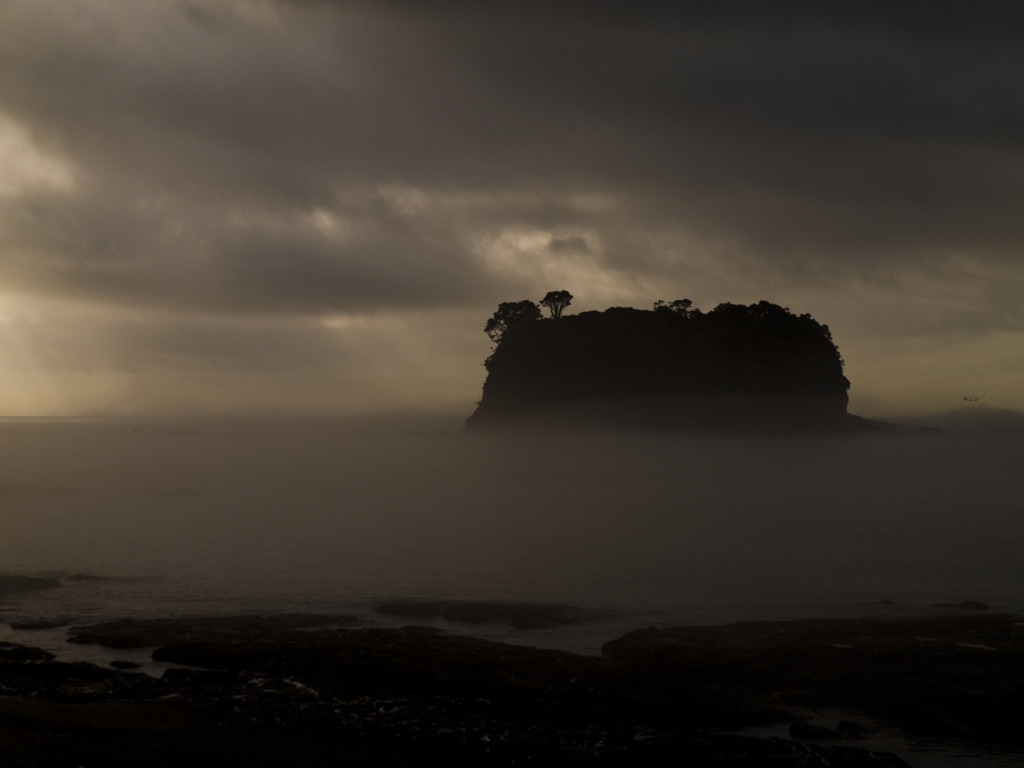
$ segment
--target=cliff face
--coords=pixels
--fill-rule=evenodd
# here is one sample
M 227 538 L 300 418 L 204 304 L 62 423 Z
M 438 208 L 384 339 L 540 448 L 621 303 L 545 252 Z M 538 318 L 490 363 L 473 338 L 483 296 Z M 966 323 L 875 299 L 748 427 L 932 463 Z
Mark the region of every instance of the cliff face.
M 479 407 L 467 421 L 468 428 L 529 422 L 559 423 L 594 423 L 603 425 L 712 430 L 826 429 L 842 425 L 846 419 L 848 381 L 843 374 L 843 362 L 827 328 L 807 315 L 795 315 L 778 305 L 762 302 L 748 306 L 723 303 L 708 313 L 664 306 L 651 310 L 620 308 L 520 323 L 506 331 L 485 363 L 488 373 Z

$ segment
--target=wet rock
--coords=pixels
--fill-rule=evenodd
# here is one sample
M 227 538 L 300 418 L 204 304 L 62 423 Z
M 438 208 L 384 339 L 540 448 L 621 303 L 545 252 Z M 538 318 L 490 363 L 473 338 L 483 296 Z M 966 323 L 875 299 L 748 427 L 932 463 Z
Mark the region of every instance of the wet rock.
M 792 738 L 800 740 L 829 741 L 862 738 L 867 735 L 868 729 L 856 723 L 845 721 L 841 722 L 834 728 L 805 721 L 796 721 L 789 727 L 789 734 Z
M 0 664 L 18 663 L 44 661 L 53 659 L 54 655 L 42 650 L 12 643 L 0 642 Z
M 238 675 L 232 672 L 217 670 L 204 670 L 169 668 L 162 673 L 161 680 L 172 684 L 176 687 L 182 687 L 192 688 L 200 686 L 219 690 L 240 685 L 242 681 Z
M 990 606 L 983 602 L 972 600 L 966 600 L 958 603 L 942 603 L 930 605 L 931 608 L 954 609 L 968 611 L 985 611 L 990 610 Z
M 82 662 L 66 663 L 55 661 L 47 653 L 45 658 L 27 659 L 12 664 L 5 658 L 0 664 L 0 692 L 9 696 L 26 696 L 54 701 L 73 702 L 104 702 L 113 698 L 133 698 L 146 697 L 153 694 L 153 687 L 145 676 L 123 674 L 117 671 Z
M 637 630 L 605 645 L 604 652 L 611 658 L 660 675 L 668 686 L 674 678 L 692 690 L 702 685 L 706 690 L 734 688 L 733 696 L 753 702 L 758 695 L 769 696 L 781 706 L 855 708 L 871 716 L 892 721 L 921 733 L 1022 742 L 1019 724 L 1024 717 L 1024 634 L 1017 616 L 975 615 L 901 620 L 808 620 L 789 622 L 746 622 L 727 626 Z
M 291 677 L 311 687 L 353 693 L 423 693 L 479 696 L 557 690 L 565 693 L 574 688 L 585 692 L 584 681 L 599 674 L 605 665 L 603 660 L 562 652 L 493 643 L 469 637 L 453 637 L 412 627 L 401 629 L 343 629 L 277 633 L 240 642 L 197 636 L 188 641 L 155 649 L 154 660 L 197 667 L 228 670 L 253 676 Z
M 499 621 L 508 621 L 513 627 L 521 629 L 533 629 L 577 623 L 585 620 L 586 616 L 582 609 L 570 606 L 518 603 L 484 602 L 456 602 L 444 607 L 440 615 L 447 620 L 475 624 Z
M 376 609 L 380 614 L 414 618 L 439 617 L 446 602 L 436 601 L 402 600 L 385 601 L 378 605 Z
M 355 617 L 340 615 L 283 614 L 270 616 L 242 616 L 152 619 L 126 619 L 93 625 L 72 627 L 69 632 L 69 642 L 98 644 L 107 647 L 120 649 L 154 647 L 187 641 L 198 638 L 238 641 L 256 637 L 266 637 L 282 631 L 329 626 L 346 626 L 355 623 Z
M 63 729 L 60 758 L 21 763 L 137 765 L 141 754 L 153 765 L 178 765 L 200 752 L 221 764 L 270 765 L 380 765 L 382 756 L 420 765 L 538 765 L 623 766 L 664 764 L 857 768 L 904 765 L 897 758 L 842 746 L 725 735 L 718 728 L 777 719 L 780 709 L 761 706 L 772 698 L 747 685 L 704 675 L 702 663 L 679 667 L 671 653 L 664 657 L 671 665 L 627 658 L 626 645 L 618 658 L 599 658 L 451 636 L 425 629 L 308 629 L 309 617 L 267 620 L 232 617 L 217 619 L 120 622 L 75 629 L 79 637 L 96 637 L 112 643 L 174 639 L 154 652 L 154 658 L 190 665 L 188 669 L 168 668 L 160 680 L 98 667 L 45 660 L 8 665 L 1 679 L 12 698 L 0 702 L 0 706 L 17 706 L 18 696 L 59 703 L 63 709 L 19 709 L 19 717 L 33 716 L 43 729 L 59 722 L 92 722 L 90 728 Z M 43 747 L 24 739 L 25 749 L 34 755 Z M 99 727 L 108 738 L 94 738 Z
M 9 624 L 12 629 L 21 630 L 28 630 L 32 631 L 45 630 L 63 627 L 69 625 L 71 620 L 65 617 L 59 617 L 55 618 L 42 618 L 17 621 L 11 621 Z
M 24 592 L 37 591 L 55 588 L 60 586 L 60 582 L 56 579 L 52 578 L 37 577 L 18 575 L 0 575 L 0 596 Z
M 855 739 L 867 738 L 872 732 L 871 728 L 858 722 L 843 720 L 837 724 L 836 732 L 844 738 Z
M 517 629 L 530 630 L 583 622 L 595 618 L 595 614 L 574 606 L 488 601 L 431 601 L 398 600 L 381 603 L 377 609 L 381 614 L 414 618 L 436 617 L 456 622 L 474 624 L 505 622 Z

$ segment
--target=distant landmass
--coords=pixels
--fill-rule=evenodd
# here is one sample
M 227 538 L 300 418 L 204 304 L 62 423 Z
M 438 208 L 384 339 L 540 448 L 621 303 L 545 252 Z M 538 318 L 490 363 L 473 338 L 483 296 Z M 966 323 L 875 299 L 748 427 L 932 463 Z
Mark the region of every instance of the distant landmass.
M 843 360 L 826 324 L 764 300 L 750 305 L 723 303 L 706 313 L 694 308 L 689 300 L 659 301 L 649 310 L 620 307 L 565 316 L 572 294 L 561 290 L 549 293 L 540 303 L 551 315 L 543 318 L 540 306 L 529 300 L 501 304 L 484 329 L 496 344 L 485 364 L 487 371 L 481 402 L 465 424 L 471 429 L 516 425 L 586 425 L 714 431 L 827 431 L 868 428 L 871 423 L 847 414 L 849 382 L 843 371 Z
M 966 434 L 1005 435 L 1024 436 L 1024 413 L 1006 409 L 982 405 L 969 405 L 960 408 L 940 413 L 934 413 L 923 416 L 899 417 L 899 422 L 903 424 L 936 428 L 951 434 Z

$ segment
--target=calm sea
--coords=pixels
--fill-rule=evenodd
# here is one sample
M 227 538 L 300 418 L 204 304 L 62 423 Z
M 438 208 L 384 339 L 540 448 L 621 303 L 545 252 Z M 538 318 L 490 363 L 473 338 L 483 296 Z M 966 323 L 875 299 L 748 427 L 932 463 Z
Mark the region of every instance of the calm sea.
M 405 623 L 376 613 L 379 602 L 396 598 L 532 602 L 580 606 L 597 613 L 593 623 L 527 632 L 500 625 L 465 626 L 434 621 L 448 629 L 536 645 L 598 653 L 601 643 L 635 626 L 814 616 L 914 615 L 936 611 L 932 604 L 982 600 L 995 610 L 1024 611 L 1024 438 L 935 436 L 751 439 L 625 434 L 474 435 L 306 422 L 128 423 L 20 421 L 0 424 L 0 575 L 52 576 L 62 580 L 58 588 L 0 596 L 0 621 L 64 618 L 76 624 L 118 617 L 302 611 L 355 614 L 366 626 Z

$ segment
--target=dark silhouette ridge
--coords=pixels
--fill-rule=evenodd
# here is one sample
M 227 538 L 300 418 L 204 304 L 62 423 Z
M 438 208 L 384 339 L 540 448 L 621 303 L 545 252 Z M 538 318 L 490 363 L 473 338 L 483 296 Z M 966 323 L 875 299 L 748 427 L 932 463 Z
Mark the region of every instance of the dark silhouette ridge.
M 737 432 L 826 431 L 872 428 L 870 422 L 847 415 L 849 382 L 843 373 L 843 361 L 827 326 L 764 300 L 749 306 L 725 303 L 704 314 L 687 299 L 656 303 L 652 310 L 618 307 L 572 315 L 553 314 L 546 319 L 531 301 L 502 304 L 485 328 L 497 345 L 484 364 L 488 373 L 478 407 L 465 424 L 471 428 L 518 425 L 597 426 Z M 555 295 L 571 297 L 566 291 L 548 293 L 545 302 Z

